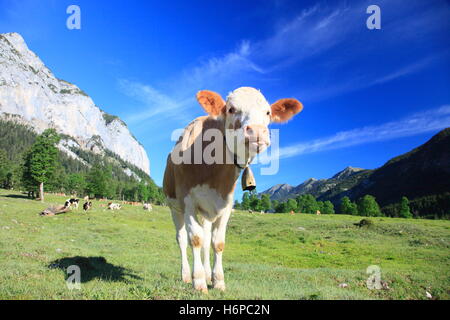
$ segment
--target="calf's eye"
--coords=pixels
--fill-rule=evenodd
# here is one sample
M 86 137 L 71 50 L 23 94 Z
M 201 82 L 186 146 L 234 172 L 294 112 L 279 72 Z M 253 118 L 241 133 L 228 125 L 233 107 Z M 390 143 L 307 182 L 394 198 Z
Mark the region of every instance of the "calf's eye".
M 234 108 L 230 108 L 229 111 L 230 114 L 232 114 L 236 111 L 235 110 Z
M 270 115 L 270 111 L 269 112 L 268 110 L 267 115 Z

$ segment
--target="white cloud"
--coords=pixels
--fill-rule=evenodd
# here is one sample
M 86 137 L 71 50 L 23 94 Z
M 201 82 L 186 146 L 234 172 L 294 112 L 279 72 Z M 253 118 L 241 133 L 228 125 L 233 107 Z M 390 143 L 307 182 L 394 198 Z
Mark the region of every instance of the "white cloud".
M 265 71 L 254 63 L 250 61 L 248 57 L 251 52 L 250 43 L 244 40 L 236 50 L 225 55 L 219 58 L 215 57 L 209 59 L 203 62 L 199 65 L 185 70 L 174 79 L 166 81 L 167 85 L 162 85 L 163 89 L 157 89 L 151 85 L 123 79 L 119 80 L 119 86 L 122 92 L 141 103 L 141 112 L 137 112 L 128 116 L 126 121 L 132 123 L 140 122 L 148 120 L 157 116 L 158 122 L 163 118 L 169 118 L 172 120 L 180 120 L 188 123 L 192 118 L 192 114 L 202 110 L 200 109 L 194 95 L 200 90 L 206 88 L 218 91 L 223 91 L 230 90 L 228 84 L 233 79 L 242 79 L 245 73 L 254 73 L 261 74 Z M 189 110 L 195 110 L 193 113 Z
M 450 127 L 450 105 L 446 105 L 439 108 L 431 110 L 425 112 L 417 113 L 397 121 L 390 122 L 376 126 L 369 126 L 352 130 L 339 132 L 331 136 L 297 144 L 288 147 L 280 148 L 280 158 L 288 158 L 296 156 L 330 150 L 338 149 L 380 141 L 385 141 L 405 137 L 417 135 L 423 133 L 435 131 Z
M 127 95 L 142 103 L 142 107 L 143 111 L 131 114 L 126 119 L 126 121 L 132 123 L 145 121 L 157 116 L 158 121 L 165 118 L 180 119 L 184 120 L 185 112 L 182 111 L 195 99 L 183 100 L 176 100 L 161 92 L 149 85 L 127 80 L 119 80 L 120 89 Z
M 302 11 L 297 17 L 275 29 L 273 35 L 264 40 L 259 42 L 254 45 L 258 49 L 255 58 L 269 61 L 273 64 L 271 70 L 281 68 L 307 58 L 326 51 L 331 48 L 349 38 L 349 35 L 358 31 L 360 29 L 356 26 L 358 10 L 362 10 L 359 4 L 353 4 L 352 10 L 346 6 L 340 5 L 332 7 L 321 5 L 316 5 Z
M 326 86 L 314 89 L 308 89 L 301 95 L 304 100 L 315 101 L 326 99 L 330 97 L 359 90 L 381 84 L 396 80 L 396 79 L 417 73 L 429 66 L 439 58 L 447 54 L 446 52 L 433 55 L 420 60 L 402 67 L 389 73 L 382 75 L 365 75 L 353 76 L 346 80 L 342 80 L 338 83 L 333 83 Z
M 242 41 L 237 49 L 220 57 L 213 57 L 205 61 L 201 61 L 198 66 L 186 69 L 181 74 L 173 84 L 171 88 L 182 92 L 185 94 L 194 94 L 199 90 L 207 88 L 218 91 L 226 91 L 230 90 L 229 84 L 238 78 L 242 78 L 249 74 L 262 74 L 266 71 L 251 60 L 252 50 L 250 41 Z
M 402 68 L 382 77 L 380 77 L 372 81 L 370 84 L 371 85 L 379 84 L 387 82 L 405 76 L 418 72 L 428 66 L 433 62 L 435 61 L 438 56 L 441 56 L 441 54 L 437 55 L 435 55 L 427 57 L 421 60 Z

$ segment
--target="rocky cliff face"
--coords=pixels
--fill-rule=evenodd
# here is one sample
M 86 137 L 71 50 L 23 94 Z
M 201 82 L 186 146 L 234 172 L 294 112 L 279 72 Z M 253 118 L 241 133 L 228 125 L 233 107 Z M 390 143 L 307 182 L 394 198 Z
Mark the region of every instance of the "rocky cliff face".
M 150 165 L 148 157 L 143 147 L 132 135 L 124 122 L 117 117 L 109 115 L 98 108 L 90 97 L 76 86 L 68 82 L 56 78 L 52 73 L 34 53 L 30 51 L 22 37 L 16 33 L 0 34 L 0 116 L 4 118 L 12 118 L 31 125 L 38 133 L 50 127 L 63 134 L 65 138 L 59 147 L 63 150 L 67 150 L 71 147 L 77 147 L 98 153 L 108 149 L 122 158 L 150 175 Z

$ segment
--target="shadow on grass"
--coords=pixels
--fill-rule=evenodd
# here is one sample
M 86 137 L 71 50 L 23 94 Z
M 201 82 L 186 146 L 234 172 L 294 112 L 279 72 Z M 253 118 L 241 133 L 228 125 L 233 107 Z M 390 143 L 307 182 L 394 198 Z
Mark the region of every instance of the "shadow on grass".
M 72 265 L 75 265 L 79 267 L 81 272 L 81 282 L 83 283 L 88 282 L 94 279 L 100 279 L 105 281 L 118 282 L 127 282 L 126 276 L 133 279 L 142 279 L 142 278 L 134 274 L 128 269 L 108 263 L 104 257 L 86 257 L 76 256 L 74 257 L 67 257 L 56 260 L 50 263 L 49 268 L 53 269 L 57 268 L 63 270 L 67 279 L 67 268 Z
M 7 194 L 9 195 L 0 195 L 0 197 L 13 198 L 23 199 L 32 200 L 32 198 L 27 196 L 27 195 L 11 194 Z

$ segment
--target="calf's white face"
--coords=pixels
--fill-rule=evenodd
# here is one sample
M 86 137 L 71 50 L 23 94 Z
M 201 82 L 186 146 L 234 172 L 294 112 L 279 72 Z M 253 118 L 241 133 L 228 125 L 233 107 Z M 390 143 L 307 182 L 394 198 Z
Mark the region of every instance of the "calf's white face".
M 233 151 L 240 159 L 246 159 L 246 154 L 250 158 L 263 151 L 270 145 L 270 137 L 268 127 L 271 115 L 271 107 L 263 95 L 257 89 L 246 87 L 242 87 L 230 93 L 227 98 L 225 109 L 225 118 L 226 138 L 228 148 Z
M 225 122 L 225 130 L 227 147 L 231 152 L 237 156 L 239 163 L 244 163 L 266 149 L 270 144 L 270 136 L 268 126 L 271 122 L 285 122 L 301 111 L 303 107 L 301 103 L 295 99 L 282 99 L 271 105 L 267 101 L 260 91 L 254 88 L 248 87 L 242 87 L 235 90 L 228 95 L 226 103 L 220 95 L 214 92 L 205 90 L 198 93 L 197 98 L 202 107 L 212 116 L 217 117 L 222 117 Z

